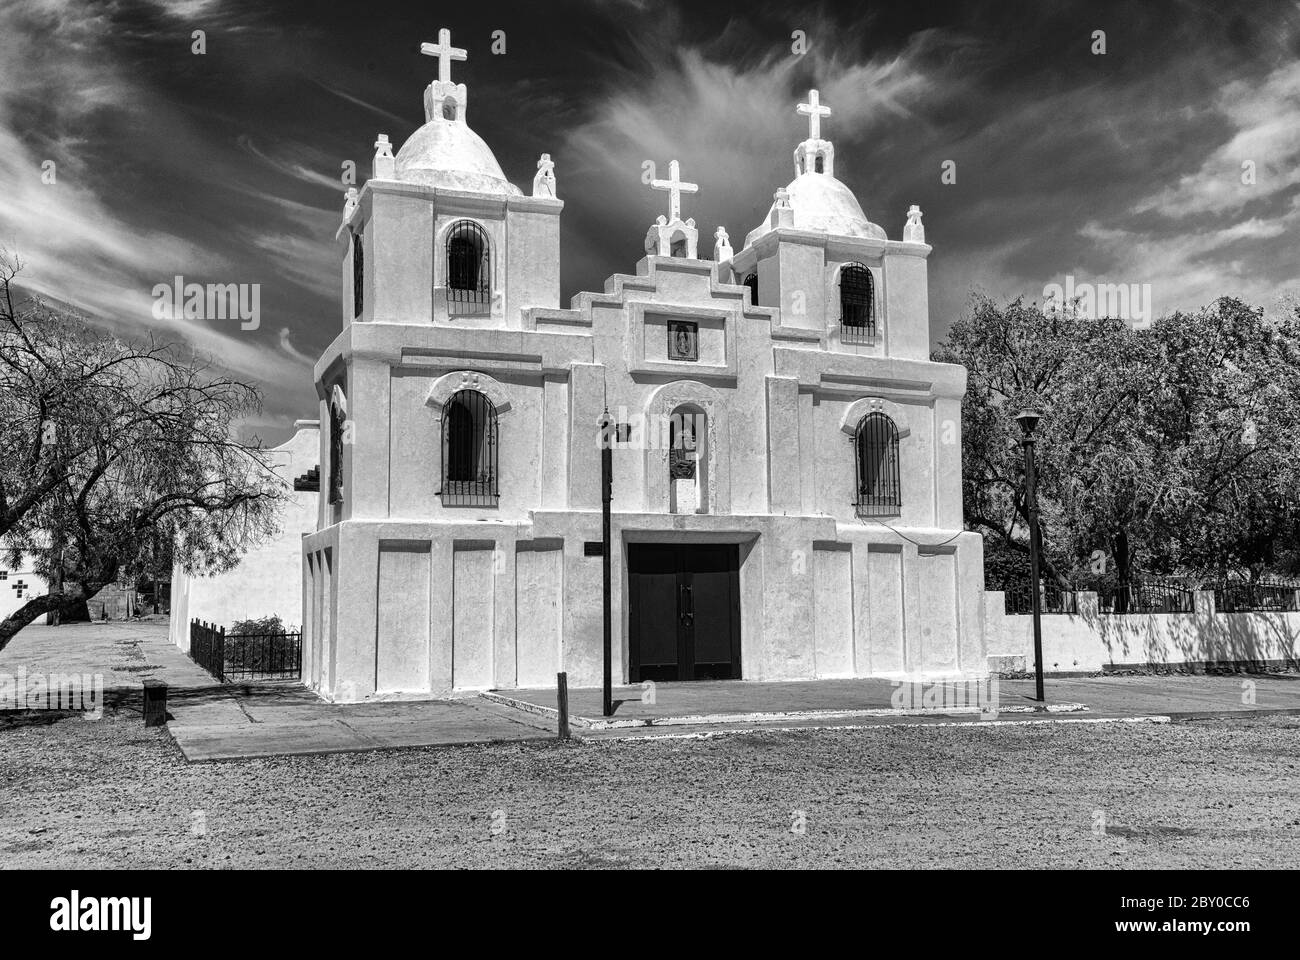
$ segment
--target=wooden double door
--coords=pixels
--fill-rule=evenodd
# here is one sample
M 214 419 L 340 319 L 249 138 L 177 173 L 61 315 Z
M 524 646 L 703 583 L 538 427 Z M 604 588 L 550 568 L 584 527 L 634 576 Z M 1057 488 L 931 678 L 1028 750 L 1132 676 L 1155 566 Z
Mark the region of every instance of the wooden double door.
M 735 544 L 633 544 L 628 545 L 629 607 L 629 681 L 655 680 L 737 679 L 741 678 L 739 587 L 739 546 Z

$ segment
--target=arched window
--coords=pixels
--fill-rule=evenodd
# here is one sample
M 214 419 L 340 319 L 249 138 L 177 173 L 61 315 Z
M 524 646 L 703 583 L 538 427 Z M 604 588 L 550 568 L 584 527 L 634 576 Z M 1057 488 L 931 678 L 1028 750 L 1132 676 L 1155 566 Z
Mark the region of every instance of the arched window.
M 491 313 L 490 248 L 487 236 L 482 227 L 472 221 L 462 220 L 453 224 L 447 234 L 446 256 L 447 297 L 449 310 L 452 315 L 478 315 Z
M 856 343 L 867 343 L 872 341 L 876 334 L 876 326 L 874 308 L 874 287 L 870 270 L 863 264 L 854 262 L 844 264 L 840 272 L 841 333 L 843 342 Z
M 676 258 L 685 258 L 688 252 L 687 241 L 684 236 L 678 236 L 671 241 L 670 250 L 670 256 Z
M 862 417 L 855 431 L 856 477 L 857 493 L 855 503 L 859 514 L 865 516 L 884 516 L 899 515 L 901 508 L 901 493 L 899 459 L 899 437 L 897 428 L 893 421 L 883 413 L 874 412 Z
M 455 122 L 457 114 L 457 105 L 455 100 L 449 98 L 443 102 L 442 113 L 443 119 Z
M 709 512 L 708 495 L 708 434 L 707 417 L 703 410 L 692 404 L 683 404 L 674 409 L 670 416 L 668 433 L 669 445 L 668 469 L 669 473 L 669 512 L 677 514 L 701 514 Z
M 824 173 L 824 159 L 822 155 L 818 154 L 815 159 L 815 173 Z
M 758 305 L 758 277 L 756 272 L 751 272 L 745 278 L 743 282 L 746 287 L 748 287 L 751 293 L 751 305 Z
M 362 312 L 364 304 L 364 274 L 363 251 L 363 236 L 355 231 L 352 236 L 352 265 L 354 308 L 354 317 L 359 316 Z
M 444 505 L 495 505 L 498 498 L 497 437 L 497 412 L 491 401 L 478 390 L 467 389 L 456 392 L 442 408 L 442 453 L 443 459 L 441 499 Z

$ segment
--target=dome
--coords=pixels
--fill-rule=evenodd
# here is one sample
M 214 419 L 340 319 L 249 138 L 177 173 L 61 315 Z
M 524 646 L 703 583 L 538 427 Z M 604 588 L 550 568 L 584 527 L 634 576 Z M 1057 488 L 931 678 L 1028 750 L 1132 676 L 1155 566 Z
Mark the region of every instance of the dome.
M 793 229 L 846 236 L 888 239 L 884 229 L 868 221 L 863 209 L 848 187 L 832 175 L 810 171 L 800 175 L 786 187 L 793 214 Z M 745 247 L 772 230 L 774 203 L 763 223 L 746 236 Z
M 502 195 L 522 195 L 521 191 L 507 180 L 492 151 L 482 139 L 462 121 L 455 121 L 436 117 L 415 131 L 396 154 L 396 173 L 399 180 L 429 186 Z

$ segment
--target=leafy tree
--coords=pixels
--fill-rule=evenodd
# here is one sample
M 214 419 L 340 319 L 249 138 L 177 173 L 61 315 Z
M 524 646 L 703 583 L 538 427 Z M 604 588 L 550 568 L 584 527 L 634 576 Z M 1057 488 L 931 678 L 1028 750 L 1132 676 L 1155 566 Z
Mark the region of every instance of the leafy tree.
M 237 423 L 261 407 L 257 388 L 210 372 L 203 362 L 181 358 L 167 345 L 125 343 L 35 299 L 20 299 L 14 281 L 21 266 L 16 258 L 0 255 L 0 534 L 11 563 L 25 553 L 51 588 L 0 622 L 0 650 L 21 628 L 48 611 L 66 617 L 84 616 L 85 601 L 109 583 L 156 568 L 172 547 L 186 570 L 209 574 L 235 566 L 246 547 L 275 530 L 276 506 L 285 493 L 259 441 L 243 442 L 236 435 Z
M 1070 310 L 1045 312 L 1018 299 L 1003 307 L 977 296 L 968 315 L 956 323 L 935 358 L 965 364 L 970 376 L 963 408 L 963 489 L 967 524 L 984 532 L 1003 568 L 1028 551 L 1019 432 L 1012 419 L 1019 410 L 1034 406 L 1045 415 L 1036 433 L 1039 495 L 1046 569 L 1063 583 L 1086 570 L 1096 550 L 1109 557 L 1108 575 L 1126 575 L 1137 554 L 1149 571 L 1248 572 L 1255 576 L 1282 557 L 1296 541 L 1296 512 L 1292 496 L 1300 447 L 1300 331 L 1295 319 L 1266 320 L 1261 311 L 1227 298 L 1194 313 L 1176 313 L 1141 331 L 1115 319 L 1087 319 Z

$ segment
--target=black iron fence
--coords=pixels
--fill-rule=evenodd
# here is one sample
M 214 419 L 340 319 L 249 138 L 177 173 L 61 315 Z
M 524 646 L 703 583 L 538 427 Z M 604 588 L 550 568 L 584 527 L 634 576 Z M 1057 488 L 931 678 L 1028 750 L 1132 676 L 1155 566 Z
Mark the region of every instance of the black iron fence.
M 225 630 L 195 619 L 190 623 L 190 657 L 200 666 L 219 680 L 224 680 L 224 664 Z
M 1040 613 L 1045 614 L 1077 614 L 1077 595 L 1073 590 L 1063 589 L 1057 582 L 1043 580 L 1040 586 Z M 1032 611 L 1032 595 L 1029 582 L 1014 584 L 1004 588 L 1006 613 L 1010 615 L 1030 615 Z
M 298 679 L 301 675 L 302 653 L 302 632 L 285 632 L 258 634 L 226 634 L 224 629 L 194 619 L 190 626 L 190 656 L 201 666 L 220 680 Z
M 1276 612 L 1295 611 L 1300 609 L 1300 581 L 1269 578 L 1255 582 L 1224 580 L 1206 587 L 1214 590 L 1216 612 Z
M 1194 595 L 1197 588 L 1196 583 L 1176 578 L 1145 578 L 1097 586 L 1099 612 L 1105 614 L 1189 613 L 1194 611 Z
M 1045 614 L 1069 614 L 1078 612 L 1077 593 L 1084 591 L 1097 593 L 1098 613 L 1104 615 L 1181 613 L 1195 612 L 1195 595 L 1198 590 L 1214 591 L 1216 611 L 1221 613 L 1300 611 L 1300 580 L 1270 577 L 1254 582 L 1239 580 L 1204 581 L 1196 578 L 1168 577 L 1142 577 L 1123 582 L 1078 582 L 1066 587 L 1045 579 L 1040 588 L 1041 612 Z M 1027 615 L 1032 612 L 1030 588 L 1027 581 L 1003 586 L 1007 615 Z

